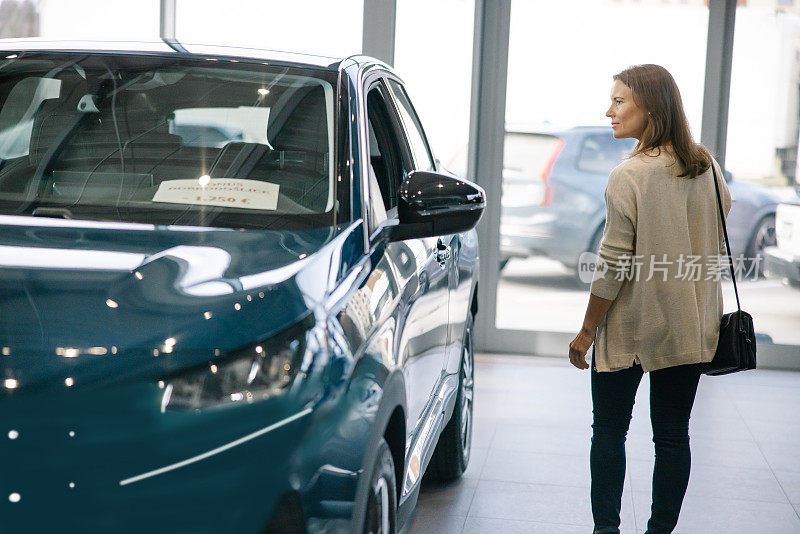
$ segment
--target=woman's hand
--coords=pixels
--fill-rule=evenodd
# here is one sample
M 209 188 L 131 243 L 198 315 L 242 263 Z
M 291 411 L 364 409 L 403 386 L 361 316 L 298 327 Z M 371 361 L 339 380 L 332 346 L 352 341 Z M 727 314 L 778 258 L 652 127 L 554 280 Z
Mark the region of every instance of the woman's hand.
M 584 329 L 581 330 L 574 339 L 570 342 L 569 349 L 569 354 L 570 362 L 576 367 L 580 369 L 587 369 L 591 366 L 585 361 L 585 356 L 593 342 L 595 337 L 595 332 Z
M 590 294 L 585 317 L 581 330 L 570 344 L 569 353 L 569 357 L 572 364 L 579 369 L 587 369 L 591 366 L 585 361 L 585 356 L 594 340 L 597 328 L 601 323 L 612 304 L 613 300 L 604 299 L 592 293 Z

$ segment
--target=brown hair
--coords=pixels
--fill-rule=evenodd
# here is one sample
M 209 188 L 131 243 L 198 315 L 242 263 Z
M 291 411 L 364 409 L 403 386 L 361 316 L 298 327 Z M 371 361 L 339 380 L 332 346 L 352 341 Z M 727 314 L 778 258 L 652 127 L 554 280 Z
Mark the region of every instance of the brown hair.
M 660 155 L 661 146 L 671 144 L 673 152 L 683 171 L 679 176 L 687 176 L 693 178 L 705 172 L 711 164 L 711 156 L 705 147 L 693 141 L 678 87 L 670 73 L 663 67 L 653 64 L 630 66 L 612 77 L 631 89 L 634 101 L 643 111 L 648 112 L 648 120 L 640 140 L 635 147 L 632 156 L 656 149 Z

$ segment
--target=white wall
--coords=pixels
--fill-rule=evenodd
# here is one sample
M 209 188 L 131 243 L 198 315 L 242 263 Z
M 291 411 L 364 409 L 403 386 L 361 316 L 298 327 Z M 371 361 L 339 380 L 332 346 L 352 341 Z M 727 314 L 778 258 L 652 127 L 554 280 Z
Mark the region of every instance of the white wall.
M 85 40 L 89 39 L 122 41 L 127 40 L 140 40 L 153 41 L 159 39 L 159 20 L 160 0 L 137 0 L 133 2 L 129 0 L 39 0 L 40 20 L 40 33 L 43 38 L 60 39 Z
M 338 0 L 331 2 L 316 0 L 177 0 L 177 17 L 176 32 L 178 39 L 186 43 L 215 44 L 251 47 L 336 56 L 345 56 L 361 52 L 363 9 L 363 0 Z M 159 39 L 160 0 L 40 0 L 41 26 L 41 37 L 59 39 L 140 40 L 154 41 Z
M 177 0 L 177 37 L 185 43 L 223 44 L 342 57 L 360 53 L 362 48 L 363 0 L 338 0 L 332 1 L 310 0 L 189 0 Z

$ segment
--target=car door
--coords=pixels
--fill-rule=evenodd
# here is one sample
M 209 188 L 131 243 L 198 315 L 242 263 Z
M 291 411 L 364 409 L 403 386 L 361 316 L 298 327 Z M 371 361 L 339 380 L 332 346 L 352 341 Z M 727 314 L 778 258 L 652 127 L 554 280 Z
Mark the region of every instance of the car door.
M 449 290 L 448 313 L 448 334 L 447 345 L 449 354 L 443 363 L 443 369 L 447 369 L 449 364 L 458 363 L 451 360 L 460 357 L 460 346 L 470 305 L 471 278 L 461 277 L 458 267 L 462 264 L 458 260 L 460 249 L 460 236 L 456 234 L 437 236 L 437 248 L 440 255 L 449 256 L 450 260 L 447 271 Z M 398 111 L 406 138 L 409 142 L 409 149 L 412 153 L 417 170 L 441 171 L 437 166 L 421 122 L 404 86 L 394 79 L 388 79 L 387 83 Z
M 392 265 L 397 277 L 400 294 L 399 304 L 403 309 L 399 315 L 404 321 L 398 327 L 397 353 L 401 363 L 406 383 L 409 437 L 413 436 L 424 416 L 426 407 L 440 378 L 446 353 L 448 325 L 448 273 L 452 262 L 445 253 L 445 242 L 438 237 L 413 239 L 385 244 L 383 255 Z M 415 169 L 429 169 L 425 164 L 418 164 L 385 79 L 381 78 L 368 82 L 366 96 L 367 103 L 368 141 L 371 176 L 369 181 L 370 215 L 370 232 L 378 243 L 379 227 L 397 217 L 397 193 L 404 178 Z

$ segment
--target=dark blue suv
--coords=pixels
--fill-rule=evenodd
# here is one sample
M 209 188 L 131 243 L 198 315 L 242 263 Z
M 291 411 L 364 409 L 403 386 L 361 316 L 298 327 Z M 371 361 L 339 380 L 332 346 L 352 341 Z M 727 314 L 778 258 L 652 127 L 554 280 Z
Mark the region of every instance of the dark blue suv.
M 474 228 L 486 204 L 482 189 L 439 169 L 400 78 L 386 65 L 366 57 L 336 59 L 188 45 L 179 53 L 162 44 L 23 42 L 6 42 L 0 56 L 0 388 L 2 528 L 3 532 L 145 532 L 152 533 L 395 532 L 408 525 L 424 472 L 444 480 L 459 477 L 469 463 L 473 396 L 473 318 L 477 310 L 478 245 Z

